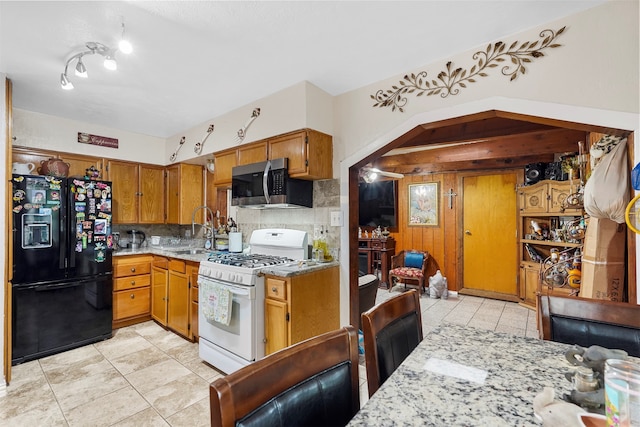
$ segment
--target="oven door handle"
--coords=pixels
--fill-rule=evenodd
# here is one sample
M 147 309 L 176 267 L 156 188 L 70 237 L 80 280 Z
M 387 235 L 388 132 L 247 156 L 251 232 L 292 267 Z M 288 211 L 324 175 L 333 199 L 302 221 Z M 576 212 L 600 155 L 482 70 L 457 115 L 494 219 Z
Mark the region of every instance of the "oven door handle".
M 230 286 L 216 282 L 220 285 L 220 287 L 230 292 L 235 295 L 241 296 L 245 296 L 246 297 L 251 295 L 250 289 L 246 287 L 232 286 Z M 199 286 L 207 282 L 205 281 L 199 281 Z

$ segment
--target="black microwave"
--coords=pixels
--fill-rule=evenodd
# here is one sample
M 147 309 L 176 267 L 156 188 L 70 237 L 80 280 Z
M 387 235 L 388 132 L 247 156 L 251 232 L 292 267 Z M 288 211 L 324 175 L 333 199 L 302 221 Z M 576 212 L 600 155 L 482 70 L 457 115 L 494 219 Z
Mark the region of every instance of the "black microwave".
M 270 208 L 283 208 L 312 207 L 313 193 L 313 182 L 311 181 L 290 178 L 288 174 L 288 158 L 279 158 L 268 161 L 239 166 L 232 168 L 232 195 L 231 202 L 232 206 L 261 209 Z

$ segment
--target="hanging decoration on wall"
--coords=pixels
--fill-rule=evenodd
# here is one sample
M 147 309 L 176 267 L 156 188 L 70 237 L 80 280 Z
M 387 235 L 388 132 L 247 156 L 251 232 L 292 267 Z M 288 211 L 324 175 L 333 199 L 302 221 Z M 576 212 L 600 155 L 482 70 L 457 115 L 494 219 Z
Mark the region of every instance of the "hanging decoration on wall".
M 260 108 L 255 108 L 252 113 L 251 117 L 249 119 L 242 128 L 238 130 L 237 135 L 235 139 L 236 144 L 237 144 L 241 143 L 244 139 L 247 131 L 250 126 L 260 114 Z
M 176 160 L 178 153 L 180 149 L 184 144 L 186 140 L 185 136 L 182 136 L 182 137 L 179 142 L 179 143 L 174 152 L 170 157 L 170 161 L 173 162 Z
M 386 90 L 378 90 L 374 95 L 370 95 L 375 102 L 374 107 L 391 107 L 392 111 L 404 112 L 404 106 L 408 103 L 407 94 L 414 94 L 416 97 L 438 95 L 443 98 L 457 94 L 469 84 L 477 82 L 477 77 L 487 77 L 488 69 L 502 66 L 501 73 L 514 81 L 519 75 L 527 73 L 525 65 L 545 55 L 542 51 L 549 48 L 556 48 L 563 45 L 555 43 L 556 38 L 566 30 L 565 26 L 556 31 L 546 29 L 540 32 L 539 36 L 541 40 L 533 41 L 526 41 L 521 44 L 515 40 L 509 47 L 501 41 L 488 45 L 485 50 L 476 52 L 472 58 L 477 62 L 469 70 L 461 68 L 453 68 L 451 61 L 447 62 L 446 69 L 440 72 L 435 79 L 429 79 L 426 71 L 408 74 L 397 84 Z
M 210 124 L 204 136 L 201 141 L 196 143 L 194 147 L 194 152 L 199 155 L 202 151 L 203 146 L 206 141 L 213 131 L 214 129 L 214 125 Z

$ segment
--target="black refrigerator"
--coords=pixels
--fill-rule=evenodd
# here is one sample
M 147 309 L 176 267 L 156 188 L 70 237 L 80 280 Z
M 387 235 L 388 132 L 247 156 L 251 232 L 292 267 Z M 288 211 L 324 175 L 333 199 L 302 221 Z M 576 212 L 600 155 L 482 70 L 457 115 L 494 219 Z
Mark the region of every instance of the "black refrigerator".
M 18 364 L 112 337 L 112 185 L 108 181 L 29 175 L 13 175 L 13 269 L 12 292 L 12 364 Z

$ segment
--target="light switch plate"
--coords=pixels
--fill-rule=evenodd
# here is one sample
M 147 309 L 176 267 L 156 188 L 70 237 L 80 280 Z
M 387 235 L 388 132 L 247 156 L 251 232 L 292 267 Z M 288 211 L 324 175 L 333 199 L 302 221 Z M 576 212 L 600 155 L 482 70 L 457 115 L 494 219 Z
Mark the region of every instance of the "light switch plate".
M 342 226 L 342 216 L 340 211 L 332 211 L 331 214 L 330 212 L 331 216 L 330 223 L 331 221 L 331 226 Z

